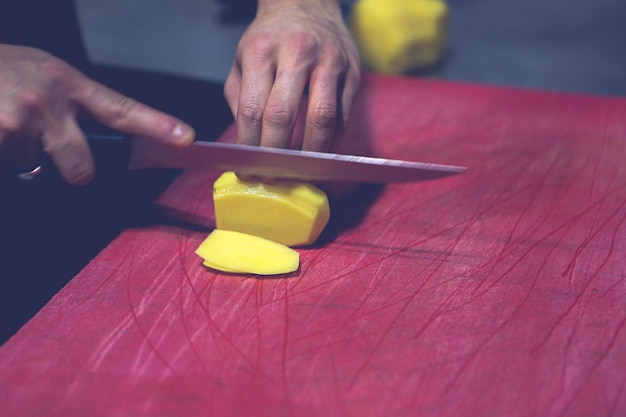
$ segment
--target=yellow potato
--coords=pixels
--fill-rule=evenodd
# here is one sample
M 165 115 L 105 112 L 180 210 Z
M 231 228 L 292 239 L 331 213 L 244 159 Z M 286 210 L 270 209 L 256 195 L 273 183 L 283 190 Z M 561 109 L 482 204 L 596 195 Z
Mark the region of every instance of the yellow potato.
M 353 7 L 350 16 L 350 29 L 359 49 L 363 63 L 374 71 L 382 73 L 399 74 L 431 66 L 440 60 L 445 52 L 447 40 L 448 7 L 444 0 L 358 0 Z
M 299 253 L 288 247 L 266 239 L 238 232 L 216 229 L 204 240 L 196 250 L 196 254 L 202 258 L 205 266 L 218 270 L 231 273 L 248 273 L 260 275 L 271 275 L 284 274 L 296 271 L 299 266 Z
M 213 194 L 217 229 L 236 231 L 261 237 L 288 246 L 302 246 L 315 242 L 326 225 L 330 216 L 330 209 L 326 194 L 312 184 L 292 181 L 280 181 L 271 184 L 255 181 L 242 181 L 232 172 L 225 172 L 214 184 Z

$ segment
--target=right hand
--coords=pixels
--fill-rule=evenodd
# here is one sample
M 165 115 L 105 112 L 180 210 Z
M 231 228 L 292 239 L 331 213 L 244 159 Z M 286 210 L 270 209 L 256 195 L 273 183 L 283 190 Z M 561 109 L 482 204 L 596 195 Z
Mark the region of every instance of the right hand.
M 235 60 L 225 84 L 225 95 L 237 125 L 236 142 L 241 144 L 288 148 L 292 145 L 292 137 L 303 102 L 307 104 L 300 147 L 304 150 L 326 152 L 332 148 L 333 141 L 341 136 L 347 125 L 353 102 L 359 87 L 361 74 L 359 53 L 346 25 L 336 0 L 267 0 L 258 2 L 257 15 L 243 35 L 237 49 Z
M 48 153 L 66 181 L 76 185 L 87 184 L 95 175 L 95 166 L 88 144 L 78 125 L 77 116 L 83 111 L 108 127 L 131 134 L 178 146 L 185 146 L 193 142 L 195 134 L 191 127 L 174 117 L 151 108 L 116 92 L 90 79 L 68 64 L 41 50 L 22 46 L 0 45 L 0 171 L 23 172 L 35 168 L 40 149 Z

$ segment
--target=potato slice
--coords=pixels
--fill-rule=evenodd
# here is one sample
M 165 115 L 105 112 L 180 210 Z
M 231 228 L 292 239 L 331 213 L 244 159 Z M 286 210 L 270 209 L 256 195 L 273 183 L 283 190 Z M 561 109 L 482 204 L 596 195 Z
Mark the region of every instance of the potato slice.
M 221 265 L 217 265 L 213 264 L 209 261 L 203 260 L 202 264 L 207 267 L 213 269 L 218 270 L 223 272 L 234 273 L 247 273 L 244 271 L 234 269 L 230 269 L 225 267 Z
M 231 230 L 262 237 L 287 246 L 302 246 L 315 242 L 326 225 L 330 216 L 330 209 L 326 194 L 310 183 L 291 181 L 280 181 L 270 184 L 257 181 L 242 181 L 232 172 L 225 172 L 214 184 L 213 195 L 217 230 Z
M 203 258 L 205 266 L 225 272 L 234 273 L 248 273 L 260 275 L 273 275 L 289 273 L 297 270 L 299 266 L 299 253 L 286 246 L 260 237 L 233 231 L 216 229 L 204 240 L 196 250 L 196 254 Z

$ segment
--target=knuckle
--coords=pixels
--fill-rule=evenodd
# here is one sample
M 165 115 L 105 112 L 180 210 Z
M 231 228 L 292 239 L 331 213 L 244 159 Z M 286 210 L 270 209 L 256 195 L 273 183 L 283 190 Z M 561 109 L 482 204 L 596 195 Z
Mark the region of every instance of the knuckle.
M 83 79 L 84 78 L 80 72 L 63 61 L 56 58 L 52 57 L 49 59 L 42 60 L 39 65 L 38 70 L 40 73 L 41 77 L 51 89 L 61 89 L 70 92 L 74 91 L 80 84 Z
M 40 89 L 31 87 L 29 88 L 22 88 L 16 95 L 18 106 L 22 111 L 28 114 L 40 114 L 46 109 L 48 102 L 46 94 Z
M 278 129 L 285 129 L 291 126 L 295 118 L 295 113 L 284 104 L 282 103 L 268 103 L 263 120 L 264 124 L 265 124 Z
M 316 106 L 311 109 L 309 113 L 309 122 L 311 126 L 315 129 L 330 129 L 335 127 L 337 120 L 337 109 L 335 105 L 331 103 L 327 102 L 321 102 L 316 104 Z
M 275 52 L 277 43 L 274 35 L 269 32 L 258 33 L 250 42 L 249 47 L 254 51 L 254 55 L 260 60 L 264 60 Z
M 247 103 L 241 107 L 239 117 L 242 123 L 249 125 L 256 126 L 260 126 L 262 122 L 263 118 L 263 108 L 256 103 Z
M 320 50 L 319 43 L 307 33 L 302 32 L 299 32 L 292 34 L 290 46 L 294 58 L 296 62 L 305 62 L 317 59 L 318 53 Z
M 113 116 L 118 122 L 123 123 L 132 119 L 134 113 L 137 107 L 137 101 L 131 98 L 121 95 L 115 94 L 111 99 L 111 105 L 113 112 Z
M 340 68 L 347 68 L 349 65 L 349 61 L 348 57 L 344 51 L 339 49 L 335 47 L 329 47 L 325 49 L 325 56 L 328 61 L 334 66 Z
M 88 183 L 93 179 L 94 175 L 94 171 L 93 167 L 90 162 L 79 160 L 67 167 L 65 173 L 65 177 L 68 182 L 72 184 L 78 185 L 82 185 Z
M 17 117 L 9 114 L 0 113 L 0 135 L 4 136 L 5 135 L 9 135 L 17 133 L 21 129 L 21 124 Z
M 302 31 L 298 31 L 293 33 L 292 38 L 292 46 L 297 52 L 306 53 L 310 52 L 312 50 L 316 49 L 317 43 L 315 39 L 311 36 L 309 32 Z
M 39 70 L 43 77 L 48 80 L 52 82 L 60 82 L 65 80 L 69 77 L 70 67 L 62 61 L 58 59 L 54 58 L 49 58 L 41 61 L 39 65 Z

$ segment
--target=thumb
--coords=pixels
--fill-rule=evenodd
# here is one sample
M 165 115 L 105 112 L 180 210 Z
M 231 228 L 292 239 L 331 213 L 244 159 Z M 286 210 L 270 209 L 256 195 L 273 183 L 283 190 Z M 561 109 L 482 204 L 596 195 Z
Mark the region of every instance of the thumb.
M 195 133 L 192 127 L 178 119 L 163 112 L 159 111 L 112 90 L 92 80 L 88 80 L 90 87 L 86 89 L 87 93 L 78 98 L 77 104 L 106 126 L 134 135 L 156 140 L 168 144 L 180 146 L 185 146 L 194 141 Z

